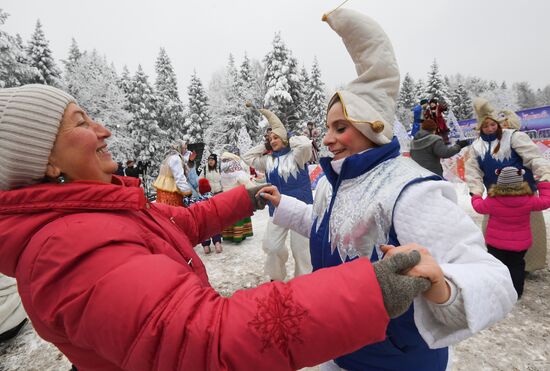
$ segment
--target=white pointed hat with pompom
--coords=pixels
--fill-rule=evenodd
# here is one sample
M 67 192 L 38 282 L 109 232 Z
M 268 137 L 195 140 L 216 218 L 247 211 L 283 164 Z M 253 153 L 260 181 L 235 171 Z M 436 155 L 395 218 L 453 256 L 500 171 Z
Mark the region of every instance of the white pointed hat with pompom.
M 337 91 L 329 104 L 329 109 L 339 99 L 343 105 L 345 117 L 364 135 L 378 145 L 390 143 L 393 136 L 393 124 L 395 120 L 396 102 L 400 84 L 400 76 L 392 45 L 388 37 L 381 27 L 371 18 L 354 10 L 340 8 L 324 15 L 323 18 L 342 39 L 355 65 L 358 77 L 352 81 L 342 90 Z

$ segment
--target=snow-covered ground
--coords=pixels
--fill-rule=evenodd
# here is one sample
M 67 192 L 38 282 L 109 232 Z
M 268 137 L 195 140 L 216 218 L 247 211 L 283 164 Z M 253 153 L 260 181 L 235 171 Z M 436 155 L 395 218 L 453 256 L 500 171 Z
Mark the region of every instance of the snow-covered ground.
M 453 350 L 453 370 L 550 370 L 550 268 L 528 275 L 523 297 L 516 305 L 514 309 L 506 318 L 490 328 L 459 344 Z M 197 250 L 207 267 L 211 283 L 221 294 L 229 296 L 236 290 L 256 286 L 268 280 L 263 274 L 264 255 L 261 249 L 261 242 L 268 217 L 267 209 L 255 214 L 253 218 L 254 237 L 248 239 L 239 245 L 225 243 L 223 254 L 204 255 L 199 245 Z M 0 344 L 0 371 L 25 370 L 69 370 L 70 364 L 56 348 L 38 338 L 31 326 L 27 325 L 18 337 L 4 344 Z M 481 219 L 471 208 L 466 190 L 461 184 L 457 184 L 456 189 L 459 196 L 459 203 L 468 214 L 479 224 Z M 550 230 L 550 213 L 545 213 L 547 230 Z M 287 267 L 289 273 L 293 271 L 293 261 L 290 257 Z

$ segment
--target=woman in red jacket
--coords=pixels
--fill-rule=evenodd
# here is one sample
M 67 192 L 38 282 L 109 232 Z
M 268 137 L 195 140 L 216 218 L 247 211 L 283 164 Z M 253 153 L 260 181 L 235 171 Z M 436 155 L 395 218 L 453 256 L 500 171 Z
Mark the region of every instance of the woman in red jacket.
M 63 91 L 45 85 L 29 85 L 17 88 L 0 89 L 0 241 L 0 272 L 16 278 L 23 304 L 38 334 L 58 347 L 79 370 L 237 370 L 256 369 L 289 370 L 317 364 L 384 338 L 389 316 L 394 317 L 405 311 L 415 295 L 429 286 L 426 279 L 406 277 L 395 273 L 418 263 L 419 252 L 389 258 L 373 265 L 366 259 L 305 275 L 290 281 L 268 283 L 253 289 L 238 291 L 230 298 L 222 297 L 209 285 L 205 267 L 192 248 L 203 240 L 221 231 L 223 227 L 252 214 L 256 207 L 263 207 L 255 195 L 256 190 L 239 187 L 187 208 L 148 203 L 135 178 L 112 176 L 118 165 L 112 160 L 105 141 L 111 135 L 108 129 L 93 120 Z

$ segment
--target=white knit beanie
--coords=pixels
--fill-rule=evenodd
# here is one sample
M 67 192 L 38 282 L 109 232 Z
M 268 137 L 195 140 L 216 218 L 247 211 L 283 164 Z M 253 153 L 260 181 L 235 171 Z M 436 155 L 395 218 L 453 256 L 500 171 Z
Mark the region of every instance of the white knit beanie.
M 0 190 L 9 190 L 37 183 L 44 178 L 49 157 L 57 135 L 64 112 L 68 104 L 76 100 L 68 94 L 51 86 L 34 84 L 14 88 L 0 89 Z

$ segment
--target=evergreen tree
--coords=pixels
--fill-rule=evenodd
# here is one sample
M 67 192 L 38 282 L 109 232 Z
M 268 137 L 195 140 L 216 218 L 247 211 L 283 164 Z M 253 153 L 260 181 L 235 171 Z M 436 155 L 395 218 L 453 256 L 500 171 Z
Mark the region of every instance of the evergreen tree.
M 266 94 L 264 100 L 264 105 L 271 110 L 278 116 L 289 131 L 296 131 L 299 123 L 301 119 L 300 114 L 300 80 L 297 65 L 297 60 L 293 57 L 291 52 L 286 46 L 281 38 L 280 33 L 276 33 L 272 44 L 273 48 L 264 58 L 265 69 L 265 74 L 264 83 L 266 87 Z
M 82 56 L 83 54 L 81 53 L 76 41 L 74 38 L 72 38 L 68 56 L 67 60 L 62 61 L 65 66 L 65 70 L 68 71 L 75 65 Z
M 505 81 L 503 81 L 500 87 L 500 88 L 504 90 L 505 89 L 507 89 L 507 85 Z
M 94 51 L 82 55 L 72 63 L 70 69 L 64 74 L 63 83 L 65 88 L 77 101 L 90 117 L 103 124 L 111 131 L 112 135 L 109 139 L 109 147 L 114 159 L 122 160 L 133 158 L 134 145 L 128 133 L 127 123 L 132 116 L 124 109 L 128 104 L 125 94 L 116 82 L 118 78 L 115 70 Z
M 127 66 L 125 65 L 123 68 L 121 76 L 118 80 L 118 85 L 122 90 L 127 98 L 128 98 L 132 91 L 132 87 L 133 85 L 131 76 Z M 129 106 L 125 107 L 125 108 L 129 110 Z
M 312 65 L 308 88 L 307 106 L 309 110 L 308 114 L 309 118 L 314 124 L 320 131 L 322 137 L 326 131 L 326 121 L 327 99 L 325 91 L 325 85 L 322 80 L 319 66 L 317 58 L 315 57 Z
M 397 103 L 397 105 L 403 107 L 407 109 L 412 109 L 419 101 L 416 96 L 416 90 L 414 81 L 410 75 L 407 72 L 402 82 Z
M 550 85 L 546 85 L 543 89 L 539 89 L 537 92 L 537 105 L 539 106 L 543 106 L 550 105 Z
M 60 77 L 60 72 L 53 59 L 52 52 L 49 47 L 49 43 L 45 37 L 40 20 L 37 20 L 35 30 L 27 46 L 27 55 L 31 66 L 36 68 L 38 71 L 38 75 L 32 82 L 36 83 L 56 86 Z
M 210 124 L 210 120 L 208 99 L 203 88 L 202 84 L 195 71 L 191 77 L 190 83 L 188 87 L 188 99 L 189 97 L 188 111 L 183 130 L 185 140 L 191 143 L 198 143 L 203 142 L 203 136 L 205 128 Z
M 424 92 L 428 99 L 437 98 L 440 102 L 444 102 L 448 104 L 451 102 L 448 95 L 447 87 L 439 72 L 439 68 L 435 58 L 429 70 L 426 86 Z
M 517 97 L 517 102 L 521 110 L 522 109 L 531 108 L 537 106 L 537 101 L 536 96 L 530 86 L 528 82 L 521 82 L 514 85 Z
M 250 102 L 257 107 L 262 105 L 263 97 L 259 88 L 261 84 L 258 82 L 251 65 L 249 59 L 246 54 L 245 54 L 239 70 L 239 78 L 241 82 L 243 98 L 245 102 Z M 250 138 L 255 142 L 259 140 L 262 136 L 258 123 L 261 119 L 261 115 L 255 110 L 248 109 L 244 111 L 244 119 L 246 123 L 246 130 Z
M 457 87 L 454 91 L 452 97 L 452 110 L 457 120 L 462 120 L 471 119 L 473 116 L 473 109 L 472 102 L 468 94 L 463 85 L 459 83 Z
M 6 32 L 0 29 L 0 88 L 5 88 L 23 85 L 30 82 L 38 75 L 38 71 L 30 65 L 25 53 L 20 36 L 13 37 Z M 0 26 L 4 25 L 9 15 L 0 8 Z
M 184 114 L 184 108 L 178 93 L 176 76 L 170 60 L 164 48 L 161 48 L 155 66 L 157 76 L 155 85 L 159 104 L 158 108 L 159 112 L 158 122 L 161 129 L 167 131 L 171 141 L 181 138 L 183 134 L 183 127 L 185 119 Z
M 424 83 L 422 79 L 418 79 L 415 85 L 415 89 L 414 87 L 416 100 L 417 101 L 419 102 L 422 99 L 428 99 L 428 95 L 427 97 L 424 92 L 425 90 L 425 88 Z
M 298 92 L 299 100 L 300 104 L 298 108 L 298 116 L 302 119 L 296 126 L 297 133 L 300 133 L 304 131 L 307 125 L 306 123 L 311 120 L 309 111 L 308 102 L 310 94 L 309 90 L 310 86 L 310 77 L 305 66 L 302 66 L 300 70 L 299 76 L 300 82 Z
M 134 156 L 135 160 L 150 161 L 152 168 L 157 170 L 170 143 L 166 134 L 160 129 L 157 119 L 157 104 L 158 100 L 148 80 L 148 76 L 143 71 L 140 64 L 135 74 L 131 81 L 130 92 L 128 95 L 129 110 L 132 115 L 131 119 L 128 125 L 130 136 L 134 142 Z

